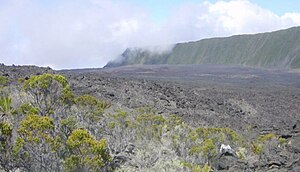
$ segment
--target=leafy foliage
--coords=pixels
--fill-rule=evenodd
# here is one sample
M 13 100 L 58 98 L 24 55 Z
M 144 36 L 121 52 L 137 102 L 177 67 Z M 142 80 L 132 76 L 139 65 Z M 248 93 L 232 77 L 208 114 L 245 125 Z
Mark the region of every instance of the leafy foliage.
M 25 119 L 21 121 L 18 131 L 19 136 L 18 141 L 18 149 L 17 153 L 19 157 L 24 157 L 22 163 L 27 164 L 36 169 L 40 169 L 42 171 L 48 171 L 55 168 L 56 166 L 59 167 L 60 165 L 58 153 L 60 147 L 60 143 L 58 138 L 54 134 L 55 126 L 52 118 L 40 116 L 35 114 L 30 114 L 25 117 Z
M 127 109 L 111 108 L 111 104 L 101 100 L 91 95 L 83 95 L 75 96 L 72 92 L 65 77 L 58 75 L 44 74 L 29 78 L 21 83 L 24 89 L 19 91 L 28 99 L 12 99 L 8 93 L 1 95 L 0 102 L 0 113 L 5 114 L 0 121 L 0 168 L 6 171 L 13 171 L 17 169 L 25 171 L 140 171 L 180 171 L 207 172 L 213 170 L 210 166 L 212 160 L 218 157 L 219 146 L 224 143 L 228 144 L 237 150 L 237 155 L 242 159 L 252 153 L 259 154 L 264 151 L 264 144 L 276 139 L 282 146 L 287 142 L 273 134 L 262 135 L 248 144 L 238 133 L 229 128 L 219 128 L 199 126 L 195 128 L 185 124 L 183 120 L 176 115 L 157 114 L 153 109 L 148 107 L 131 110 Z
M 183 162 L 180 164 L 184 167 L 186 167 L 192 172 L 211 172 L 212 168 L 206 163 L 201 169 L 201 166 L 199 164 L 195 164 L 184 162 Z
M 13 170 L 16 164 L 16 161 L 13 155 L 13 143 L 12 141 L 13 127 L 10 123 L 2 121 L 1 123 L 0 121 L 0 164 L 3 169 L 7 171 L 12 170 Z
M 69 105 L 72 104 L 74 96 L 70 89 L 70 88 L 66 79 L 62 76 L 60 75 L 44 74 L 43 75 L 39 75 L 30 77 L 29 79 L 25 81 L 23 86 L 26 92 L 27 92 L 32 95 L 33 99 L 32 105 L 36 106 L 39 110 L 40 115 L 44 115 L 53 114 L 53 112 L 57 107 L 65 105 Z
M 0 129 L 1 135 L 0 133 L 1 136 L 5 136 L 6 137 L 11 136 L 12 132 L 12 126 L 6 122 L 1 122 L 0 125 Z
M 12 100 L 10 97 L 6 96 L 4 97 L 0 97 L 0 113 L 3 113 L 1 114 L 0 115 L 4 116 L 7 115 L 8 115 L 12 113 L 13 109 L 11 106 Z
M 251 142 L 252 144 L 252 148 L 254 153 L 258 155 L 261 155 L 263 152 L 265 148 L 266 143 L 272 140 L 273 139 L 278 140 L 280 142 L 279 138 L 273 133 L 267 133 L 269 134 L 259 135 L 257 139 Z
M 0 121 L 0 167 L 7 171 L 12 171 L 18 169 L 29 171 L 75 171 L 79 169 L 85 169 L 82 171 L 99 171 L 108 166 L 111 159 L 107 143 L 105 139 L 95 140 L 88 130 L 78 129 L 79 124 L 84 124 L 88 126 L 96 119 L 87 115 L 102 116 L 104 108 L 109 107 L 109 104 L 101 101 L 91 96 L 87 95 L 77 97 L 76 99 L 70 88 L 66 79 L 62 75 L 42 74 L 44 75 L 33 76 L 27 80 L 21 82 L 26 93 L 31 96 L 32 101 L 19 103 L 15 103 L 21 105 L 15 109 L 11 107 L 13 100 L 8 96 L 1 96 L 0 101 L 0 111 L 3 117 Z M 86 119 L 84 120 L 77 114 L 86 114 Z M 2 95 L 9 95 L 7 93 Z M 91 127 L 97 127 L 92 125 Z
M 7 86 L 8 82 L 9 84 L 9 79 L 8 78 L 4 76 L 0 76 L 0 88 L 4 86 Z
M 70 152 L 70 156 L 66 159 L 65 166 L 67 171 L 87 171 L 91 170 L 94 171 L 98 171 L 110 161 L 110 157 L 107 146 L 106 140 L 103 139 L 99 141 L 95 140 L 88 132 L 87 130 L 81 129 L 77 129 L 72 132 L 67 141 L 67 148 L 68 148 Z
M 95 121 L 99 120 L 99 117 L 101 117 L 103 113 L 104 109 L 109 107 L 109 105 L 105 103 L 100 100 L 97 100 L 94 96 L 88 95 L 84 95 L 75 98 L 75 102 L 78 107 L 79 109 L 80 107 L 80 111 L 84 113 L 82 117 L 85 120 L 91 119 Z

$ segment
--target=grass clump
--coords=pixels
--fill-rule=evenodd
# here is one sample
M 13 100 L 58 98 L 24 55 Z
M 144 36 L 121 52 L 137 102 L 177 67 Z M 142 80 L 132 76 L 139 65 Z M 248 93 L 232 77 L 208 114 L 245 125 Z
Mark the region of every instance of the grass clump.
M 185 162 L 181 162 L 181 165 L 186 168 L 187 168 L 192 172 L 211 172 L 212 170 L 211 166 L 209 166 L 206 162 L 203 166 L 202 168 L 201 165 L 197 164 L 196 164 Z

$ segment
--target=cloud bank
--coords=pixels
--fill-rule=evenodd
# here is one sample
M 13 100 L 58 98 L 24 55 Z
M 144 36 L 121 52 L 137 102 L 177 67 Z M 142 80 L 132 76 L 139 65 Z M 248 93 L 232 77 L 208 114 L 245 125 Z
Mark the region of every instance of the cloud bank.
M 0 62 L 8 64 L 32 64 L 52 67 L 56 69 L 69 68 L 101 67 L 111 60 L 115 58 L 120 54 L 128 47 L 134 47 L 158 45 L 167 45 L 172 43 L 198 40 L 200 39 L 219 36 L 228 36 L 236 34 L 253 33 L 272 31 L 300 25 L 300 13 L 287 13 L 281 16 L 276 15 L 275 13 L 245 0 L 219 1 L 215 3 L 206 2 L 200 3 L 187 3 L 174 8 L 169 18 L 162 24 L 158 24 L 151 20 L 145 9 L 122 1 L 100 0 L 66 0 L 62 1 L 56 0 L 49 1 L 29 0 L 20 0 L 0 1 Z

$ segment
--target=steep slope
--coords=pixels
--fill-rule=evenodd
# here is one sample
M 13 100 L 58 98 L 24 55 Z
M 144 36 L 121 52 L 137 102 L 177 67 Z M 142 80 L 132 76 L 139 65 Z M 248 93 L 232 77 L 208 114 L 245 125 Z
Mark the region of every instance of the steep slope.
M 218 38 L 204 39 L 196 42 L 180 43 L 176 44 L 171 51 L 163 53 L 158 53 L 142 48 L 128 48 L 119 58 L 119 59 L 108 63 L 105 67 L 109 67 L 139 64 L 224 64 L 239 65 L 260 67 L 273 68 L 300 68 L 300 27 L 294 27 L 292 28 L 273 32 L 250 35 L 240 35 L 223 38 Z

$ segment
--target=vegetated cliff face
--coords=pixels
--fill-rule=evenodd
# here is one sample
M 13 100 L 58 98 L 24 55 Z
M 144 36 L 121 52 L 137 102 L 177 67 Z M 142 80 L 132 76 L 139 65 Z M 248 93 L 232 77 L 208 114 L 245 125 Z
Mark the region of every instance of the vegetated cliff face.
M 129 48 L 116 60 L 110 62 L 104 67 L 111 67 L 140 64 L 224 64 L 271 68 L 300 68 L 300 26 L 273 32 L 250 35 L 240 35 L 223 38 L 218 38 L 204 39 L 196 42 L 180 43 L 176 44 L 171 51 L 163 53 L 158 53 L 142 48 Z

